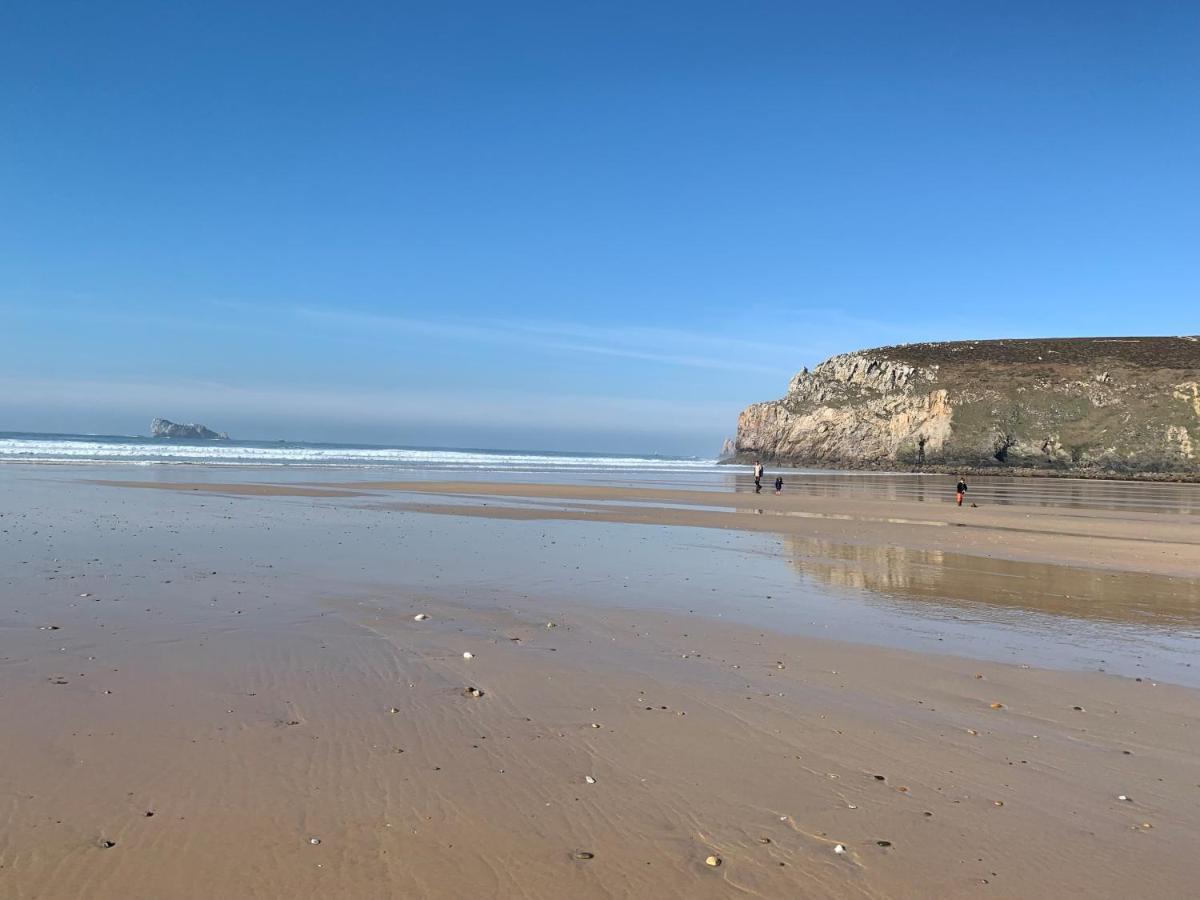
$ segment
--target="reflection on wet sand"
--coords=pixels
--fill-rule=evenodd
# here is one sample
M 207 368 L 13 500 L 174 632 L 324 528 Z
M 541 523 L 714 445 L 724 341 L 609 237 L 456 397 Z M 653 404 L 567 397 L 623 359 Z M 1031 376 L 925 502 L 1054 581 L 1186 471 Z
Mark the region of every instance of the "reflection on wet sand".
M 1116 572 L 1050 564 L 1025 562 L 897 546 L 855 545 L 796 535 L 781 535 L 792 565 L 801 573 L 833 586 L 966 607 L 1001 607 L 1053 615 L 1132 624 L 1200 628 L 1200 580 L 1144 573 Z

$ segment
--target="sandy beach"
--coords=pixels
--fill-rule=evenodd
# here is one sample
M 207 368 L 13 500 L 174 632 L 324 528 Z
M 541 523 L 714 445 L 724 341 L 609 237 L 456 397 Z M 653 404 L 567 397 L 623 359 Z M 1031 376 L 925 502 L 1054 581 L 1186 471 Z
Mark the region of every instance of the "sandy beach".
M 1194 893 L 1200 832 L 1200 674 L 1190 666 L 1200 633 L 1200 530 L 1195 489 L 1183 485 L 981 484 L 971 490 L 978 507 L 954 508 L 941 480 L 790 475 L 783 495 L 752 493 L 743 475 L 702 483 L 366 480 L 359 475 L 192 468 L 187 471 L 0 466 L 0 693 L 8 713 L 0 775 L 0 894 L 17 898 L 236 897 L 1183 897 Z

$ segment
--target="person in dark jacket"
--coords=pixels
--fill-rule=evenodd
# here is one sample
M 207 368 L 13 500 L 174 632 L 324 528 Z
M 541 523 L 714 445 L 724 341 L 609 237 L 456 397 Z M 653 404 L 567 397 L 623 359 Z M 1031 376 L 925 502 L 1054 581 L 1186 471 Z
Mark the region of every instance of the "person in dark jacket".
M 957 505 L 961 507 L 968 489 L 964 476 L 960 476 L 956 488 L 956 497 Z
M 775 494 L 780 494 L 782 490 L 783 484 L 783 480 L 781 476 L 777 476 L 774 483 L 775 489 Z

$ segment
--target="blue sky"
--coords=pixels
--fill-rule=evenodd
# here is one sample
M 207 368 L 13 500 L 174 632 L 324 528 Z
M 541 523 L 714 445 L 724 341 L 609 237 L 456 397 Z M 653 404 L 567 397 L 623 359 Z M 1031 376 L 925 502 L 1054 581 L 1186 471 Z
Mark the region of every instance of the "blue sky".
M 693 453 L 713 453 L 745 404 L 780 395 L 793 371 L 843 350 L 915 340 L 1200 331 L 1200 4 L 1110 3 L 219 3 L 5 3 L 0 17 L 0 430 L 144 432 L 152 416 L 202 420 L 240 436 Z

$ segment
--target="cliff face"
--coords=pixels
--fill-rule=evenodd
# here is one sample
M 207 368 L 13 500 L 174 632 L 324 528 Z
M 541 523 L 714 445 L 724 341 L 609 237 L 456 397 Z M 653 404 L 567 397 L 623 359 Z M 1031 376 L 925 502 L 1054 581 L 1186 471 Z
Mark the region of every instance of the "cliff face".
M 1200 338 L 1188 337 L 977 341 L 888 347 L 839 355 L 794 376 L 783 399 L 749 406 L 739 417 L 736 447 L 739 460 L 757 457 L 778 463 L 843 467 L 932 466 L 1008 467 L 1123 472 L 1200 472 Z
M 155 437 L 215 440 L 229 440 L 228 434 L 216 432 L 201 424 L 178 424 L 162 418 L 156 418 L 152 421 L 151 430 L 151 435 Z

